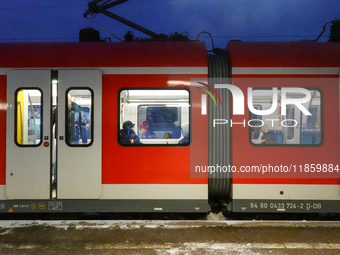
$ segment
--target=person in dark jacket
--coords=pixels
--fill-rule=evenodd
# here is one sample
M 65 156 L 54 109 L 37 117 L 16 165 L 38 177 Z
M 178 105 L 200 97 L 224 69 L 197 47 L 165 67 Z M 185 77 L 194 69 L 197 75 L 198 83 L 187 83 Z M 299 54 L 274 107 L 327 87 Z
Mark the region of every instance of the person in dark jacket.
M 73 103 L 70 94 L 68 94 L 68 120 L 67 124 L 68 130 L 68 142 L 72 144 L 78 144 L 79 139 L 81 138 L 83 144 L 87 144 L 87 125 L 89 122 L 84 115 L 82 111 L 82 107 L 74 102 Z
M 122 144 L 142 144 L 140 141 L 139 137 L 135 134 L 134 129 L 134 124 L 130 121 L 125 121 L 123 124 L 123 128 L 121 129 L 119 135 L 121 145 Z
M 275 140 L 273 139 L 272 134 L 267 124 L 264 124 L 261 129 L 260 132 L 259 138 L 258 139 L 258 143 L 265 144 L 276 144 Z

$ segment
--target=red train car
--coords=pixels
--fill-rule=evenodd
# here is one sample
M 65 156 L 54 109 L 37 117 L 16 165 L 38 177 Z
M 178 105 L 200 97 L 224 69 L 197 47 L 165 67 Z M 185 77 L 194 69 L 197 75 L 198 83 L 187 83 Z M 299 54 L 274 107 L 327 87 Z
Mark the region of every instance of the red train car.
M 255 123 L 248 129 L 234 128 L 232 134 L 233 164 L 239 168 L 243 166 L 258 167 L 257 173 L 239 173 L 240 179 L 235 175 L 232 182 L 233 192 L 233 211 L 307 212 L 339 212 L 339 197 L 340 193 L 339 166 L 339 61 L 336 56 L 340 49 L 339 43 L 314 43 L 308 42 L 256 43 L 236 42 L 229 44 L 229 51 L 231 55 L 233 80 L 246 94 L 246 87 L 253 87 L 253 96 L 252 101 L 254 108 L 268 109 L 274 100 L 272 96 L 272 87 L 278 87 L 277 109 L 269 115 L 259 116 L 250 112 L 246 119 L 260 119 L 271 128 L 276 144 L 258 144 Z M 293 100 L 299 101 L 304 95 L 294 92 L 294 88 L 304 88 L 310 92 L 310 99 L 300 104 L 312 114 L 305 115 Z M 282 112 L 283 88 L 287 88 L 286 99 L 290 100 L 286 106 L 286 110 Z
M 63 43 L 20 43 L 0 45 L 0 118 L 2 125 L 0 132 L 0 213 L 17 212 L 47 213 L 58 212 L 177 212 L 200 213 L 221 207 L 234 212 L 340 212 L 339 143 L 339 95 L 340 45 L 336 43 L 264 43 L 230 42 L 225 52 L 218 55 L 207 55 L 204 43 L 196 41 L 164 42 L 140 41 L 116 43 L 101 42 Z

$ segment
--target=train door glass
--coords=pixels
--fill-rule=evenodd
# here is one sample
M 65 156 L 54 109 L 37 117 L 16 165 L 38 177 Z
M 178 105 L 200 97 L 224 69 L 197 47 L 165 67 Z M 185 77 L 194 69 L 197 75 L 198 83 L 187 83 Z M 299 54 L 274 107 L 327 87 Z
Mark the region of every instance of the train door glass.
M 41 104 L 42 94 L 40 90 L 36 89 L 19 89 L 16 93 L 16 100 L 15 104 L 16 108 L 15 112 L 16 114 L 16 122 L 15 126 L 16 130 L 16 143 L 21 146 L 39 146 L 42 140 L 40 131 L 41 127 Z
M 51 70 L 12 70 L 7 73 L 7 98 L 8 106 L 7 110 L 6 139 L 6 197 L 9 199 L 50 199 L 50 179 L 51 181 L 50 158 L 51 154 L 50 147 L 51 138 L 50 127 L 50 120 L 51 108 L 50 104 L 51 92 Z
M 71 89 L 67 91 L 68 110 L 66 120 L 66 143 L 70 146 L 89 146 L 93 143 L 92 136 L 92 116 L 91 116 L 93 112 L 92 108 L 93 104 L 92 105 L 93 92 L 89 89 Z
M 312 98 L 307 102 L 302 104 L 312 115 L 304 115 L 296 105 L 287 105 L 285 114 L 281 114 L 281 108 L 279 102 L 277 108 L 271 115 L 257 115 L 251 114 L 250 138 L 252 145 L 283 145 L 319 146 L 322 142 L 322 93 L 317 89 L 309 89 Z M 253 91 L 253 104 L 255 109 L 267 110 L 272 107 L 273 93 L 273 89 L 257 89 Z M 289 93 L 286 95 L 287 99 L 298 98 L 303 98 L 306 96 L 301 93 Z M 281 91 L 277 90 L 278 102 L 281 101 Z

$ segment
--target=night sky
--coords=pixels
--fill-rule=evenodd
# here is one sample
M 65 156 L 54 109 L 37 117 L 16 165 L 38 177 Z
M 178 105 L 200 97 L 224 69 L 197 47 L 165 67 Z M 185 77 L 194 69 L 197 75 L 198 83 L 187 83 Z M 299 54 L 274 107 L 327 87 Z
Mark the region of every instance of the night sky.
M 340 0 L 131 0 L 108 10 L 114 13 L 142 26 L 156 33 L 170 34 L 176 32 L 188 32 L 190 39 L 195 39 L 200 32 L 205 31 L 209 32 L 214 38 L 215 46 L 224 48 L 229 40 L 239 39 L 243 41 L 293 41 L 306 39 L 313 40 L 320 34 L 325 23 L 340 18 Z M 0 42 L 35 42 L 78 41 L 79 30 L 89 26 L 98 30 L 102 38 L 112 37 L 112 41 L 118 41 L 113 36 L 87 19 L 82 16 L 87 9 L 88 0 L 13 0 L 9 1 L 1 0 L 0 17 Z M 117 37 L 124 38 L 125 33 L 130 30 L 138 37 L 149 37 L 99 13 L 94 20 Z M 207 48 L 212 47 L 207 35 L 202 34 L 199 39 L 207 42 Z M 329 25 L 320 41 L 328 41 Z M 90 14 L 89 18 L 93 19 Z

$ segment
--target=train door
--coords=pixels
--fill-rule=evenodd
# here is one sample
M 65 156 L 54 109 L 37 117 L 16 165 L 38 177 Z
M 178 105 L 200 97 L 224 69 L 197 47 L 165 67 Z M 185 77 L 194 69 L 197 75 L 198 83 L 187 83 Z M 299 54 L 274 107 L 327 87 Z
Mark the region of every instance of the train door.
M 8 106 L 7 110 L 6 159 L 6 197 L 9 199 L 50 199 L 50 138 L 50 117 L 51 109 L 50 105 L 51 91 L 51 70 L 13 70 L 8 72 L 7 77 L 7 98 Z
M 64 199 L 99 198 L 101 194 L 101 72 L 94 70 L 60 70 L 56 71 L 46 70 L 10 70 L 7 76 L 7 97 L 8 107 L 7 111 L 6 170 L 6 198 L 11 199 L 44 199 L 57 198 Z M 52 89 L 53 84 L 56 89 L 54 93 Z M 70 106 L 68 101 L 70 97 Z
M 101 195 L 101 125 L 102 121 L 101 104 L 101 76 L 101 72 L 96 70 L 58 70 L 58 97 L 57 160 L 57 173 L 56 177 L 57 187 L 57 199 L 98 199 Z

